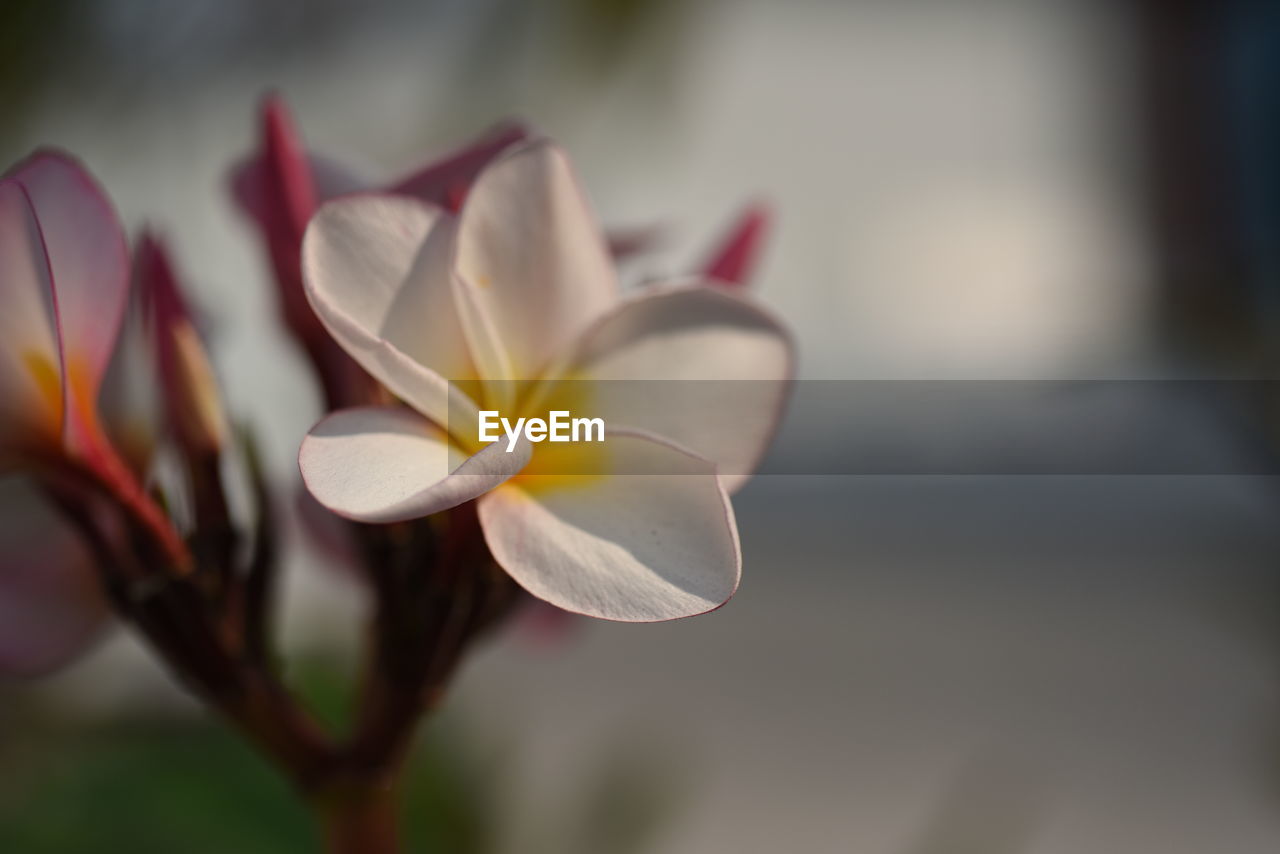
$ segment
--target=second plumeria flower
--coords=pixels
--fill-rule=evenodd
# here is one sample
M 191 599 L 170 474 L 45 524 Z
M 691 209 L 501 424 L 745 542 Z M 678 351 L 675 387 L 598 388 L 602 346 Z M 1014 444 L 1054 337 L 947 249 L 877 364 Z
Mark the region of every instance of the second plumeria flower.
M 307 487 L 327 508 L 360 521 L 391 522 L 424 516 L 475 499 L 486 542 L 500 566 L 532 594 L 568 610 L 613 620 L 652 621 L 692 615 L 716 608 L 732 595 L 740 579 L 741 557 L 729 492 L 744 481 L 774 433 L 794 366 L 789 334 L 768 314 L 742 296 L 694 283 L 674 283 L 623 298 L 604 238 L 562 150 L 545 140 L 516 148 L 482 171 L 457 216 L 418 200 L 387 195 L 357 195 L 329 202 L 312 221 L 304 241 L 302 268 L 308 296 L 325 327 L 364 368 L 413 408 L 367 407 L 337 411 L 312 429 L 299 454 Z M 733 432 L 699 406 L 675 412 L 605 395 L 591 401 L 591 413 L 609 423 L 609 452 L 593 477 L 558 477 L 527 441 L 509 453 L 505 441 L 477 444 L 475 429 L 481 406 L 526 415 L 549 382 L 566 378 L 577 381 L 744 381 Z

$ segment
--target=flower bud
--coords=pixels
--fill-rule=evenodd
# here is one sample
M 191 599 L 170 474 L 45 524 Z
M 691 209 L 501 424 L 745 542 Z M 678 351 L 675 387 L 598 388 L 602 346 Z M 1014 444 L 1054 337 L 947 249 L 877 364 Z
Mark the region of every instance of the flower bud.
M 191 318 L 166 251 L 158 239 L 148 233 L 139 240 L 135 259 L 137 283 L 145 310 L 146 327 L 154 349 L 167 420 L 179 444 L 189 453 L 216 454 L 227 444 L 228 426 L 216 377 L 199 333 Z

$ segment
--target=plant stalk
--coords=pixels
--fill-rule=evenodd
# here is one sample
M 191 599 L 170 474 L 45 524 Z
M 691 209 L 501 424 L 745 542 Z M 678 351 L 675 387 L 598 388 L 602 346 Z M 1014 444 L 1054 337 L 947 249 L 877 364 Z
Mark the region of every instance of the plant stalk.
M 325 851 L 329 854 L 397 854 L 400 850 L 394 785 L 376 783 L 369 785 L 356 785 L 327 793 L 316 800 L 316 808 L 325 841 Z

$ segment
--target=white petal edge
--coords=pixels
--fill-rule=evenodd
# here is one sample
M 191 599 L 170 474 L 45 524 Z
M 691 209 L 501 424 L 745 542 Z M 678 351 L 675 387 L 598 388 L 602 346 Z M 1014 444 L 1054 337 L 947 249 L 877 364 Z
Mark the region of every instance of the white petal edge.
M 788 331 L 774 316 L 743 295 L 687 281 L 654 286 L 624 302 L 596 322 L 580 339 L 566 373 L 571 379 L 592 384 L 592 415 L 604 417 L 606 424 L 656 434 L 715 462 L 728 491 L 734 492 L 750 479 L 777 431 L 795 374 L 795 345 Z
M 307 489 L 325 508 L 352 520 L 376 523 L 389 523 L 422 517 L 454 507 L 488 492 L 518 473 L 529 460 L 530 445 L 523 441 L 510 453 L 502 442 L 492 444 L 469 456 L 452 444 L 444 430 L 414 412 L 400 407 L 363 407 L 336 411 L 317 423 L 304 439 L 299 454 L 299 466 Z
M 538 140 L 510 150 L 480 172 L 460 212 L 456 264 L 459 275 L 490 319 L 508 354 L 515 379 L 535 379 L 565 341 L 573 340 L 588 324 L 620 299 L 616 273 L 602 232 L 565 153 L 547 140 Z M 473 341 L 473 351 L 486 349 L 482 343 Z
M 613 432 L 609 438 L 610 452 L 618 455 L 613 467 L 619 472 L 585 484 L 569 477 L 566 486 L 536 483 L 541 477 L 523 477 L 484 496 L 476 505 L 486 540 L 498 564 L 531 594 L 567 611 L 603 619 L 625 622 L 654 622 L 693 616 L 719 608 L 735 593 L 741 576 L 741 554 L 733 508 L 710 462 L 653 437 Z
M 302 271 L 307 298 L 325 327 L 352 357 L 384 386 L 438 424 L 447 425 L 451 407 L 454 412 L 473 412 L 476 406 L 438 371 L 412 357 L 384 335 L 388 316 L 405 286 L 441 286 L 448 289 L 442 301 L 452 301 L 451 276 L 416 266 L 431 232 L 446 214 L 421 200 L 378 194 L 357 194 L 325 203 L 309 223 L 302 245 Z M 457 325 L 456 319 L 425 320 L 421 334 L 430 335 L 434 321 L 444 329 Z M 433 240 L 424 264 L 445 261 Z M 441 305 L 440 299 L 413 302 Z M 406 330 L 392 330 L 401 341 Z
M 386 307 L 379 328 L 379 337 L 420 364 L 452 381 L 471 379 L 476 376 L 475 363 L 470 353 L 455 297 L 453 266 L 456 220 L 449 215 L 440 215 L 425 237 L 406 277 Z

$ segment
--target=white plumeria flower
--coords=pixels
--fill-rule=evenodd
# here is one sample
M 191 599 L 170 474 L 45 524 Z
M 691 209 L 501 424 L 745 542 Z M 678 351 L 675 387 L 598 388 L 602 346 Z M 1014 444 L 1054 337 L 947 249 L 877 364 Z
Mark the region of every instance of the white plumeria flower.
M 624 299 L 604 239 L 563 151 L 545 140 L 518 146 L 482 171 L 456 217 L 420 200 L 392 195 L 355 195 L 328 202 L 312 220 L 304 240 L 302 266 L 308 298 L 328 330 L 371 374 L 412 407 L 370 407 L 337 411 L 313 428 L 300 450 L 300 467 L 310 492 L 326 507 L 350 519 L 384 523 L 424 516 L 479 498 L 477 509 L 488 547 L 499 564 L 530 593 L 566 610 L 619 621 L 656 621 L 700 614 L 727 602 L 740 580 L 741 554 L 728 492 L 740 486 L 762 455 L 776 427 L 794 366 L 790 337 L 775 320 L 742 296 L 694 284 L 658 286 Z M 594 452 L 592 477 L 559 472 L 564 446 L 477 442 L 475 427 L 481 406 L 515 416 L 540 414 L 545 390 L 562 381 L 741 380 L 731 431 L 700 407 L 654 406 L 618 393 L 591 396 L 589 413 L 608 424 L 607 452 Z

